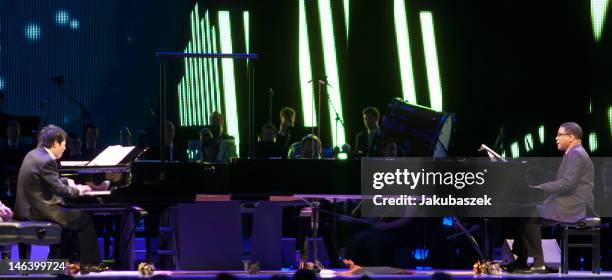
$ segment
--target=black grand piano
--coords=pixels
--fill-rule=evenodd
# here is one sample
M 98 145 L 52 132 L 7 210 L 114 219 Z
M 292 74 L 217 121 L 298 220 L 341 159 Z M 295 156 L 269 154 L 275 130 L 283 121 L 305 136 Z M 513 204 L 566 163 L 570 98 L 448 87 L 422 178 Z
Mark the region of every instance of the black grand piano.
M 145 217 L 145 238 L 158 237 L 160 214 L 169 207 L 184 203 L 195 203 L 201 196 L 212 195 L 221 195 L 237 200 L 267 200 L 273 197 L 292 197 L 333 198 L 337 197 L 358 198 L 361 194 L 360 178 L 361 168 L 361 160 L 324 160 L 248 159 L 234 159 L 228 164 L 214 164 L 198 162 L 168 162 L 140 160 L 121 166 L 93 167 L 80 168 L 68 167 L 61 170 L 62 175 L 79 176 L 86 176 L 105 174 L 101 179 L 115 178 L 110 190 L 101 192 L 92 192 L 95 195 L 66 200 L 68 206 L 93 211 L 132 210 Z M 518 186 L 512 188 L 508 193 L 519 199 L 523 197 L 520 190 L 529 191 L 527 185 L 518 177 L 516 182 L 507 182 Z M 147 257 L 154 261 L 156 254 L 156 248 L 151 248 L 147 241 Z M 506 168 L 523 168 L 521 163 L 498 163 Z

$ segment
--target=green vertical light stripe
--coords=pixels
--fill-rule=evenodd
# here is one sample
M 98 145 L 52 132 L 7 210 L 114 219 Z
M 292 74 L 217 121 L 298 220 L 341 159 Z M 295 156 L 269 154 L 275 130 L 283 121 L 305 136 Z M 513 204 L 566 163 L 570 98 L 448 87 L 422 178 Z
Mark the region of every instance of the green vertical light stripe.
M 437 111 L 443 111 L 443 95 L 440 77 L 440 73 L 439 68 L 434 25 L 432 13 L 428 11 L 424 12 L 420 12 L 420 16 L 426 65 L 426 68 L 431 108 Z
M 188 126 L 189 124 L 188 119 L 189 115 L 188 114 L 188 110 L 187 95 L 185 89 L 185 77 L 183 76 L 180 83 L 180 87 L 182 98 L 183 108 L 182 106 L 183 118 L 183 122 L 184 126 Z
M 608 118 L 609 128 L 611 139 L 612 137 L 612 107 L 611 105 L 608 109 Z
M 243 11 L 243 18 L 245 42 L 246 53 L 250 53 L 250 15 L 249 11 Z M 247 62 L 248 64 L 248 59 Z
M 182 110 L 183 114 L 183 120 L 184 126 L 188 126 L 189 125 L 188 118 L 188 110 L 187 95 L 185 89 L 185 77 L 183 76 L 180 83 L 180 87 L 182 95 L 182 100 L 183 106 Z
M 329 103 L 330 107 L 330 123 L 332 134 L 332 142 L 334 146 L 338 147 L 346 143 L 345 130 L 339 121 L 336 125 L 336 118 L 332 108 L 334 106 L 340 120 L 344 123 L 343 113 L 343 109 L 341 97 L 341 87 L 339 77 L 337 62 L 335 40 L 332 12 L 331 7 L 330 0 L 319 0 L 318 4 L 321 27 L 321 33 L 323 46 L 324 66 L 326 76 L 329 83 L 332 87 L 327 88 L 328 95 L 330 99 Z
M 210 91 L 209 89 L 210 79 L 208 79 L 208 59 L 203 57 L 200 61 L 203 69 L 202 78 L 204 81 L 204 85 L 202 94 L 202 98 L 206 101 L 206 105 L 202 109 L 206 114 L 203 119 L 201 123 L 207 124 L 212 112 L 211 107 L 212 109 L 212 103 L 209 97 Z M 202 47 L 200 51 L 202 53 L 207 53 L 208 49 L 206 45 L 206 26 L 204 26 L 204 18 L 197 22 L 200 27 L 200 32 L 202 35 L 202 39 L 200 43 Z M 205 12 L 208 14 L 208 11 Z
M 349 8 L 350 4 L 350 0 L 343 0 L 344 14 L 345 20 L 345 24 L 346 36 L 348 42 L 349 28 L 349 24 L 350 12 Z
M 298 62 L 299 69 L 300 87 L 304 125 L 306 127 L 311 127 L 316 126 L 316 110 L 314 106 L 314 100 L 313 85 L 316 83 L 308 83 L 313 79 L 311 66 L 310 49 L 307 21 L 306 17 L 305 0 L 300 0 L 299 5 L 299 64 Z
M 531 133 L 528 133 L 524 138 L 524 142 L 525 150 L 528 152 L 534 149 L 533 141 L 533 137 Z
M 194 59 L 189 57 L 189 70 L 190 90 L 193 101 L 192 109 L 193 113 L 192 113 L 194 120 L 194 125 L 201 125 L 201 111 L 198 109 L 201 107 L 198 92 L 198 88 L 196 82 L 195 72 Z M 189 42 L 188 47 L 188 52 L 193 54 L 194 50 L 192 42 Z
M 183 126 L 185 125 L 184 120 L 184 114 L 183 110 L 184 108 L 182 92 L 181 85 L 180 81 L 179 84 L 177 86 L 177 91 L 179 106 L 179 126 Z
M 197 109 L 200 113 L 200 123 L 206 123 L 206 119 L 208 118 L 209 112 L 205 109 L 208 103 L 208 100 L 206 100 L 205 96 L 207 80 L 205 78 L 205 73 L 203 67 L 203 58 L 195 58 L 194 61 L 196 64 L 197 80 L 198 90 L 197 94 L 200 101 L 200 107 Z M 200 53 L 204 52 L 202 41 L 204 40 L 203 35 L 204 35 L 200 26 L 200 22 L 199 9 L 196 3 L 195 12 L 195 20 L 193 23 L 195 28 L 195 32 L 196 36 L 192 39 L 196 42 L 195 45 L 195 52 Z
M 191 93 L 191 85 L 190 74 L 189 59 L 185 57 L 184 61 L 185 67 L 185 71 L 184 80 L 185 78 L 184 88 L 183 92 L 185 93 L 187 99 L 188 125 L 190 126 L 194 125 L 194 115 L 193 111 L 194 103 L 193 96 Z M 189 47 L 185 48 L 184 52 L 188 53 L 189 51 Z
M 521 156 L 520 155 L 519 144 L 517 142 L 513 142 L 511 145 L 511 153 L 513 158 L 517 158 Z
M 408 28 L 405 4 L 405 0 L 394 0 L 394 21 L 398 58 L 400 74 L 402 86 L 403 99 L 413 104 L 418 104 L 417 101 L 414 77 Z
M 191 117 L 192 117 L 191 112 L 191 101 L 187 92 L 187 79 L 184 77 L 183 81 L 181 85 L 182 87 L 182 92 L 184 93 L 185 105 L 186 103 L 185 112 L 185 121 L 187 126 L 192 126 L 193 124 Z
M 212 67 L 213 62 L 211 58 L 207 60 L 208 68 L 208 78 L 211 82 L 209 85 L 209 98 L 212 100 L 210 101 L 214 100 L 214 92 L 215 88 Z M 207 38 L 206 45 L 207 43 L 207 52 L 211 52 L 212 48 L 211 39 L 211 25 L 208 11 L 206 14 L 205 21 L 206 30 Z M 215 107 L 212 101 L 211 104 L 210 108 L 211 112 L 215 110 Z
M 598 141 L 596 132 L 590 132 L 588 138 L 589 148 L 590 152 L 594 153 L 595 152 L 598 150 Z
M 199 76 L 199 72 L 197 66 L 197 62 L 195 58 L 190 58 L 190 64 L 192 77 L 193 93 L 195 95 L 196 103 L 196 121 L 197 125 L 201 125 L 201 120 L 203 116 L 201 109 L 204 102 L 201 100 L 200 91 L 201 90 Z M 191 39 L 190 53 L 194 53 L 198 52 L 198 46 L 199 44 L 197 39 L 198 37 L 197 30 L 198 28 L 197 23 L 195 20 L 195 14 L 197 13 L 197 9 L 193 9 L 195 10 L 191 14 Z
M 538 133 L 540 144 L 544 144 L 545 140 L 545 129 L 544 125 L 540 125 L 538 129 Z
M 239 154 L 239 142 L 240 140 L 238 127 L 238 116 L 235 84 L 234 61 L 230 58 L 223 58 L 221 60 L 223 75 L 224 95 L 225 115 L 227 120 L 226 125 L 229 134 L 235 137 L 236 149 L 237 154 Z M 233 46 L 232 39 L 230 15 L 229 11 L 219 11 L 218 15 L 220 34 L 220 45 L 222 53 L 233 53 Z
M 609 0 L 590 0 L 590 6 L 592 25 L 593 35 L 596 42 L 598 42 L 601 40 L 601 36 L 605 22 L 606 15 L 609 2 Z
M 218 69 L 220 68 L 219 63 L 219 59 L 215 58 L 211 60 L 213 61 L 213 66 L 214 78 L 216 107 L 215 109 L 220 112 L 222 111 L 221 100 L 220 96 L 221 92 L 220 88 L 219 73 Z M 212 36 L 212 47 L 213 53 L 217 53 L 218 49 L 217 48 L 217 38 L 215 26 L 212 26 L 211 30 Z

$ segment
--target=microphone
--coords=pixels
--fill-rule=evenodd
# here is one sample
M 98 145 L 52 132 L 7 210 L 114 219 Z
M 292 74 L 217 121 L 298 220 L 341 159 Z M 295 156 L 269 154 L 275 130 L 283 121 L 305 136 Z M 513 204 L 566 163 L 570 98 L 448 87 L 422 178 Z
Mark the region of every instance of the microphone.
M 272 97 L 274 94 L 274 90 L 271 88 L 269 88 L 269 93 Z

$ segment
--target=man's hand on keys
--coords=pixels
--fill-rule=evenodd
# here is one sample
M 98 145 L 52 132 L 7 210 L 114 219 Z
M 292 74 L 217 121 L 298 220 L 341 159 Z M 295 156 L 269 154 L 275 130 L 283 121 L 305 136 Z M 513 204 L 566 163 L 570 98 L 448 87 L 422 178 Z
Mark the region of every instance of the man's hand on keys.
M 79 190 L 81 196 L 84 193 L 92 191 L 92 190 L 89 186 L 85 185 L 76 185 L 76 186 Z

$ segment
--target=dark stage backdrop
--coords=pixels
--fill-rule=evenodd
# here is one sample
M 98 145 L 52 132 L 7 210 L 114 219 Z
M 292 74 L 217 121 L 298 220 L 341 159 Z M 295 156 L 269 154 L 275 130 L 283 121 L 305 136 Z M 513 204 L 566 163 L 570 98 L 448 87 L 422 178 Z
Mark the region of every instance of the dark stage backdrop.
M 274 89 L 273 122 L 278 125 L 278 110 L 285 105 L 297 109 L 299 126 L 305 121 L 302 93 L 317 92 L 304 83 L 304 79 L 327 79 L 343 101 L 338 105 L 345 123 L 346 142 L 353 143 L 355 134 L 364 128 L 360 111 L 367 106 L 376 106 L 384 113 L 391 98 L 403 96 L 402 79 L 398 57 L 401 52 L 410 54 L 417 104 L 431 107 L 430 93 L 436 90 L 427 69 L 437 67 L 442 98 L 442 111 L 456 113 L 457 119 L 452 155 L 472 155 L 481 143 L 494 144 L 503 126 L 503 137 L 496 147 L 511 155 L 555 155 L 554 135 L 560 122 L 575 120 L 584 126 L 587 145 L 595 155 L 609 155 L 611 150 L 612 60 L 609 11 L 599 12 L 607 17 L 596 36 L 593 26 L 598 14 L 589 1 L 416 1 L 412 0 L 358 1 L 205 1 L 131 0 L 62 1 L 8 0 L 0 2 L 0 86 L 7 94 L 1 109 L 11 114 L 41 116 L 44 123 L 54 123 L 81 134 L 83 120 L 81 109 L 49 78 L 64 75 L 64 89 L 92 113 L 87 119 L 101 127 L 101 138 L 108 144 L 117 142 L 119 126 L 128 126 L 133 131 L 154 128 L 158 110 L 159 64 L 155 51 L 186 51 L 191 41 L 193 50 L 223 50 L 231 42 L 233 53 L 259 53 L 259 60 L 251 61 L 255 75 L 254 87 L 255 101 L 254 123 L 256 130 L 268 120 L 269 88 Z M 206 65 L 200 61 L 177 61 L 168 63 L 168 118 L 183 126 L 178 132 L 180 141 L 197 138 L 197 129 L 215 108 L 220 109 L 240 132 L 241 154 L 247 152 L 248 120 L 247 63 L 239 60 L 227 63 L 218 60 Z M 410 50 L 397 47 L 398 3 L 403 4 L 404 25 L 409 35 Z M 324 144 L 331 145 L 333 136 L 328 103 L 323 101 L 322 126 Z M 427 59 L 430 25 L 433 29 L 436 64 Z M 196 29 L 193 23 L 196 9 L 202 22 Z M 310 57 L 299 60 L 306 44 Z M 539 138 L 541 125 L 545 136 L 542 144 Z M 306 32 L 306 40 L 300 40 L 300 32 Z M 428 14 L 434 25 L 426 24 Z

